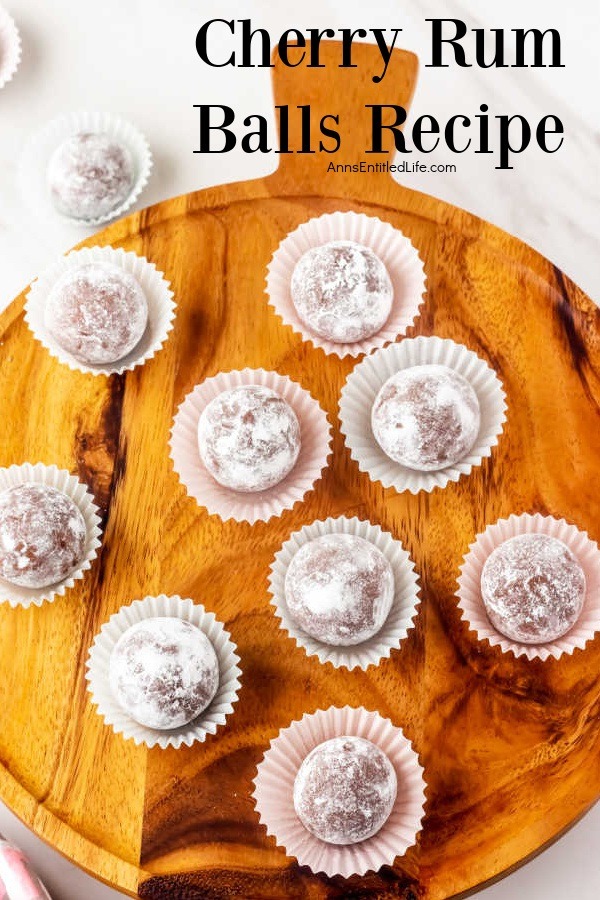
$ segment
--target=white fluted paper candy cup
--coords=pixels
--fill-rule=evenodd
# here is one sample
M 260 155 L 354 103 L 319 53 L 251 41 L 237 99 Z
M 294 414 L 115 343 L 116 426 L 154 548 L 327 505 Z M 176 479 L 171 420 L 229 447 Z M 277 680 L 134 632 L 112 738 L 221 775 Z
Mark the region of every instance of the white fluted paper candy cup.
M 203 606 L 177 596 L 160 595 L 137 600 L 123 607 L 104 624 L 90 648 L 86 665 L 86 677 L 92 701 L 107 725 L 126 739 L 133 739 L 137 745 L 168 747 L 192 746 L 196 742 L 202 742 L 224 725 L 238 699 L 241 671 L 236 647 L 228 633 L 212 612 L 207 612 Z M 188 622 L 200 629 L 210 641 L 217 655 L 219 667 L 219 686 L 211 703 L 196 719 L 184 726 L 166 731 L 149 728 L 136 722 L 118 703 L 110 688 L 109 671 L 111 654 L 120 637 L 132 626 L 144 620 L 158 617 L 175 617 Z
M 69 497 L 78 507 L 84 519 L 86 528 L 86 539 L 82 561 L 66 578 L 55 584 L 42 588 L 30 588 L 14 585 L 0 578 L 0 602 L 7 602 L 13 607 L 41 606 L 45 601 L 51 601 L 64 594 L 75 585 L 76 581 L 83 579 L 86 571 L 90 569 L 101 543 L 100 517 L 93 497 L 85 485 L 67 471 L 51 465 L 25 463 L 0 469 L 0 494 L 9 489 L 22 484 L 38 484 L 54 488 Z
M 305 222 L 283 240 L 275 252 L 268 267 L 266 291 L 271 305 L 279 317 L 306 341 L 340 357 L 361 355 L 394 341 L 412 325 L 424 300 L 426 285 L 423 263 L 416 249 L 409 239 L 392 225 L 377 218 L 349 211 L 323 215 Z M 306 251 L 332 241 L 340 240 L 356 242 L 371 249 L 384 264 L 393 285 L 393 300 L 391 312 L 386 322 L 375 335 L 353 343 L 338 343 L 322 337 L 310 330 L 299 317 L 291 295 L 291 279 L 296 264 Z
M 307 390 L 289 378 L 272 371 L 248 368 L 215 375 L 196 386 L 187 396 L 179 408 L 174 420 L 171 436 L 171 455 L 175 471 L 190 496 L 211 514 L 217 515 L 224 520 L 245 521 L 252 524 L 258 521 L 267 521 L 302 500 L 320 478 L 331 450 L 331 429 L 325 412 Z M 300 424 L 301 446 L 297 462 L 289 474 L 278 484 L 267 490 L 249 493 L 232 490 L 219 484 L 206 469 L 200 456 L 198 442 L 198 424 L 204 408 L 222 392 L 244 385 L 262 385 L 274 390 L 291 406 Z
M 155 356 L 165 343 L 172 328 L 176 310 L 173 293 L 167 280 L 154 264 L 132 252 L 106 246 L 86 248 L 72 252 L 58 259 L 34 281 L 27 295 L 25 307 L 25 320 L 37 340 L 59 361 L 73 370 L 96 375 L 121 374 L 143 364 Z M 129 354 L 109 365 L 105 364 L 92 365 L 83 363 L 63 349 L 46 327 L 44 315 L 47 301 L 53 288 L 62 276 L 90 264 L 98 264 L 116 267 L 133 276 L 142 288 L 148 304 L 148 323 L 142 338 Z
M 254 799 L 261 822 L 290 857 L 295 857 L 299 865 L 308 866 L 315 873 L 324 872 L 328 877 L 361 875 L 391 864 L 415 843 L 424 813 L 425 783 L 418 757 L 401 729 L 375 712 L 346 706 L 319 711 L 294 722 L 274 739 L 259 765 L 254 784 Z M 357 844 L 338 846 L 324 842 L 314 836 L 303 826 L 294 809 L 293 792 L 297 772 L 308 753 L 324 741 L 341 736 L 357 736 L 371 741 L 387 755 L 395 770 L 398 786 L 397 796 L 390 816 L 379 832 L 370 838 Z
M 11 81 L 18 68 L 20 63 L 22 50 L 20 34 L 14 20 L 4 8 L 0 6 L 0 90 Z
M 269 573 L 269 586 L 276 615 L 281 621 L 281 626 L 298 645 L 309 655 L 316 655 L 322 663 L 331 663 L 335 668 L 344 667 L 350 670 L 357 668 L 365 669 L 390 656 L 392 650 L 398 648 L 413 626 L 419 603 L 419 586 L 414 564 L 401 542 L 378 526 L 356 518 L 338 517 L 314 522 L 291 535 L 276 554 Z M 325 534 L 350 534 L 367 540 L 380 550 L 391 565 L 394 577 L 394 597 L 391 609 L 385 622 L 380 631 L 370 639 L 354 646 L 334 646 L 315 639 L 300 628 L 291 617 L 286 603 L 285 582 L 287 571 L 296 553 L 309 542 Z
M 505 396 L 501 381 L 487 363 L 466 347 L 448 339 L 420 336 L 413 339 L 407 339 L 378 351 L 360 362 L 349 376 L 342 390 L 339 407 L 340 411 L 341 429 L 352 458 L 357 462 L 360 470 L 367 473 L 372 480 L 381 482 L 385 488 L 393 488 L 399 492 L 408 491 L 413 494 L 444 487 L 450 482 L 456 482 L 492 454 L 492 448 L 497 445 L 506 417 Z M 371 411 L 379 390 L 388 379 L 403 369 L 426 364 L 445 365 L 461 375 L 471 384 L 479 401 L 481 420 L 478 436 L 470 452 L 456 464 L 438 471 L 419 472 L 404 466 L 388 457 L 376 440 L 371 427 Z
M 24 148 L 18 167 L 18 180 L 23 197 L 37 220 L 52 223 L 62 219 L 84 227 L 94 227 L 120 218 L 135 204 L 148 182 L 153 164 L 152 155 L 147 140 L 137 128 L 127 121 L 110 113 L 82 111 L 63 115 L 53 120 L 38 132 L 31 136 Z M 53 203 L 48 183 L 48 166 L 55 151 L 68 139 L 79 133 L 103 134 L 128 148 L 134 165 L 134 181 L 131 189 L 124 201 L 104 215 L 88 219 L 76 219 L 65 216 L 59 212 Z
M 576 648 L 583 650 L 600 630 L 600 552 L 597 544 L 575 526 L 564 520 L 538 514 L 511 515 L 508 519 L 501 519 L 476 536 L 461 566 L 457 593 L 459 609 L 470 630 L 475 633 L 478 640 L 500 648 L 503 652 L 532 659 L 560 658 L 564 654 L 572 654 Z M 586 591 L 584 605 L 578 620 L 568 633 L 554 641 L 538 645 L 516 642 L 497 631 L 487 617 L 481 594 L 481 575 L 484 564 L 493 550 L 505 541 L 515 536 L 530 533 L 544 534 L 561 540 L 573 553 L 582 567 L 586 578 Z

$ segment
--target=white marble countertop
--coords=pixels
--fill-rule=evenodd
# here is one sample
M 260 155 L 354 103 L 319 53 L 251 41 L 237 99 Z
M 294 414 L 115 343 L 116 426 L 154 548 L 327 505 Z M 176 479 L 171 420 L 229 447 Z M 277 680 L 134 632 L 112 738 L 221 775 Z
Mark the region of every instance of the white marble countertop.
M 599 20 L 596 0 L 505 0 L 501 5 L 475 0 L 445 0 L 442 12 L 436 0 L 372 0 L 363 6 L 343 0 L 306 0 L 302 5 L 266 0 L 104 0 L 101 4 L 74 0 L 1 0 L 18 21 L 24 44 L 23 62 L 15 80 L 0 93 L 0 310 L 59 253 L 87 235 L 83 229 L 59 222 L 50 231 L 24 208 L 15 183 L 16 160 L 28 135 L 58 113 L 81 109 L 103 109 L 127 116 L 146 133 L 155 155 L 155 172 L 140 205 L 210 185 L 264 175 L 275 167 L 274 157 L 233 151 L 225 155 L 194 156 L 197 126 L 192 106 L 201 103 L 225 103 L 235 108 L 239 117 L 259 112 L 273 119 L 268 70 L 209 69 L 199 64 L 194 42 L 197 29 L 208 18 L 251 18 L 254 26 L 267 27 L 275 37 L 288 27 L 403 27 L 398 44 L 424 57 L 429 31 L 424 19 L 440 15 L 465 19 L 470 27 L 557 27 L 562 35 L 565 69 L 422 69 L 412 112 L 436 114 L 442 121 L 459 112 L 474 115 L 483 101 L 494 114 L 520 113 L 534 120 L 547 113 L 558 114 L 565 124 L 565 147 L 551 156 L 532 149 L 517 159 L 513 171 L 498 172 L 487 157 L 469 154 L 454 160 L 446 150 L 433 155 L 429 162 L 457 162 L 457 173 L 401 176 L 404 183 L 469 209 L 530 243 L 559 266 L 597 301 L 600 297 L 600 102 L 597 88 Z M 577 826 L 550 849 L 505 880 L 479 893 L 486 900 L 557 900 L 566 896 L 586 900 L 600 896 L 600 803 Z M 118 894 L 89 878 L 28 832 L 8 811 L 0 808 L 0 830 L 28 851 L 57 900 L 108 900 Z

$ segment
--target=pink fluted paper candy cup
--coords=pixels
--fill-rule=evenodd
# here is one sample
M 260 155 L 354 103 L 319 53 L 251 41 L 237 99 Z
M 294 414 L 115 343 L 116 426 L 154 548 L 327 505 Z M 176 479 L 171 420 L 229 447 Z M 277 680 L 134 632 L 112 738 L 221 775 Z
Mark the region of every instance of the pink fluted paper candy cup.
M 546 660 L 572 654 L 577 649 L 583 650 L 600 629 L 600 552 L 596 543 L 590 540 L 587 534 L 564 520 L 538 514 L 522 514 L 499 520 L 476 536 L 461 567 L 457 593 L 459 609 L 471 632 L 474 632 L 479 641 L 486 641 L 493 647 L 499 647 L 504 653 L 511 653 L 516 657 L 523 656 L 530 660 L 537 659 Z M 491 623 L 486 613 L 481 594 L 481 576 L 483 567 L 490 554 L 505 541 L 518 535 L 530 533 L 544 534 L 559 539 L 571 550 L 583 569 L 586 580 L 586 591 L 583 609 L 575 625 L 562 637 L 544 644 L 527 644 L 514 641 L 497 631 Z
M 306 341 L 330 354 L 342 357 L 365 354 L 396 340 L 398 336 L 405 334 L 418 315 L 425 296 L 426 280 L 423 264 L 417 250 L 406 236 L 392 225 L 377 218 L 349 211 L 323 215 L 309 220 L 287 235 L 275 252 L 268 267 L 266 290 L 270 304 L 280 318 Z M 368 338 L 353 343 L 338 343 L 317 335 L 300 319 L 291 295 L 291 278 L 296 265 L 304 252 L 332 241 L 352 241 L 371 249 L 384 265 L 392 282 L 393 296 L 392 308 L 387 320 L 377 333 Z
M 153 165 L 152 153 L 145 137 L 133 124 L 118 116 L 105 112 L 76 111 L 53 119 L 30 137 L 25 146 L 18 167 L 17 177 L 24 200 L 37 221 L 53 224 L 62 219 L 84 227 L 95 227 L 120 218 L 135 204 L 148 183 Z M 133 162 L 134 178 L 130 191 L 123 201 L 106 213 L 92 218 L 74 219 L 60 213 L 53 202 L 48 182 L 48 167 L 55 151 L 67 140 L 80 133 L 101 134 L 127 148 Z
M 0 90 L 11 81 L 19 66 L 21 59 L 22 49 L 19 31 L 13 19 L 4 7 L 0 6 Z
M 157 746 L 161 748 L 187 746 L 204 741 L 226 723 L 238 699 L 241 671 L 238 665 L 240 661 L 236 646 L 221 622 L 201 604 L 176 596 L 159 595 L 138 600 L 122 608 L 103 625 L 90 648 L 86 665 L 86 677 L 92 701 L 107 725 L 126 739 L 133 739 L 136 745 Z M 215 695 L 206 709 L 195 719 L 183 726 L 168 730 L 153 729 L 137 722 L 120 705 L 112 692 L 109 680 L 111 654 L 118 640 L 130 627 L 146 619 L 176 617 L 197 627 L 210 641 L 216 653 L 219 666 L 219 685 Z
M 418 757 L 402 730 L 375 712 L 347 706 L 343 708 L 329 707 L 294 722 L 274 739 L 258 767 L 253 794 L 261 822 L 290 857 L 295 857 L 300 865 L 309 867 L 315 873 L 322 872 L 330 877 L 337 875 L 348 877 L 378 870 L 385 865 L 392 865 L 396 857 L 401 856 L 415 843 L 424 813 L 425 781 Z M 306 829 L 296 814 L 293 801 L 294 782 L 301 764 L 310 751 L 323 742 L 335 737 L 348 736 L 364 737 L 380 748 L 387 756 L 395 770 L 398 786 L 396 799 L 389 817 L 377 834 L 359 843 L 340 846 L 321 841 Z
M 276 615 L 281 622 L 281 627 L 309 655 L 316 655 L 323 664 L 330 663 L 336 668 L 341 667 L 364 670 L 390 656 L 392 650 L 398 649 L 412 627 L 418 612 L 419 600 L 419 584 L 414 563 L 400 541 L 377 525 L 355 518 L 338 517 L 314 522 L 293 533 L 276 554 L 269 573 L 269 586 Z M 286 603 L 285 582 L 287 571 L 294 556 L 306 543 L 327 534 L 347 534 L 356 536 L 368 541 L 380 550 L 391 566 L 394 577 L 394 597 L 391 609 L 381 629 L 371 638 L 353 646 L 334 646 L 315 639 L 300 628 L 291 617 Z
M 407 339 L 377 351 L 360 362 L 349 375 L 341 392 L 339 407 L 342 432 L 351 455 L 361 471 L 366 472 L 373 481 L 379 481 L 386 489 L 391 487 L 399 492 L 408 491 L 413 494 L 445 487 L 451 482 L 455 482 L 481 464 L 483 458 L 491 456 L 493 447 L 497 445 L 506 419 L 506 401 L 501 381 L 487 363 L 466 347 L 449 339 L 421 336 L 411 339 Z M 374 436 L 371 423 L 372 408 L 379 391 L 388 379 L 403 369 L 430 364 L 442 365 L 452 369 L 468 381 L 477 395 L 481 417 L 480 428 L 474 444 L 468 453 L 456 463 L 436 471 L 417 471 L 392 460 L 384 451 Z
M 189 393 L 177 411 L 171 433 L 171 455 L 175 471 L 190 496 L 211 514 L 217 515 L 223 520 L 245 521 L 251 524 L 278 516 L 302 500 L 320 478 L 331 450 L 331 429 L 325 412 L 311 394 L 289 378 L 272 371 L 247 369 L 217 374 L 198 385 Z M 218 483 L 204 466 L 199 450 L 198 437 L 198 426 L 201 414 L 208 403 L 224 391 L 245 385 L 260 385 L 272 389 L 290 405 L 300 424 L 301 444 L 298 458 L 293 468 L 281 482 L 266 490 L 247 493 L 233 490 Z
M 22 484 L 36 484 L 54 488 L 67 496 L 77 505 L 84 519 L 86 528 L 86 537 L 83 556 L 78 566 L 60 582 L 41 588 L 30 588 L 12 584 L 0 578 L 0 602 L 7 602 L 13 607 L 41 606 L 45 601 L 52 601 L 56 598 L 62 596 L 80 580 L 91 567 L 101 543 L 101 520 L 95 500 L 85 484 L 69 472 L 58 468 L 54 465 L 24 463 L 23 465 L 13 465 L 7 468 L 0 468 L 0 493 Z
M 102 375 L 122 374 L 146 363 L 158 353 L 166 342 L 172 329 L 176 313 L 176 306 L 170 284 L 153 263 L 133 252 L 109 246 L 80 249 L 59 258 L 34 281 L 27 295 L 25 310 L 25 319 L 35 338 L 62 364 L 87 374 Z M 99 265 L 117 268 L 134 277 L 142 289 L 148 305 L 148 323 L 141 340 L 125 357 L 110 364 L 89 365 L 84 363 L 62 348 L 46 326 L 45 311 L 48 298 L 57 282 L 64 276 L 88 265 Z

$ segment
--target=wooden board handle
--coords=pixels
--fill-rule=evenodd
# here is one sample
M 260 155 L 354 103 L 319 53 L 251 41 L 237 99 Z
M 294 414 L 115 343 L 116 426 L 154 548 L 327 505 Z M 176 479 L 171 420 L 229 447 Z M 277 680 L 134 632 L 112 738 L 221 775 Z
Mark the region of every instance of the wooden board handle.
M 366 152 L 371 147 L 372 113 L 369 104 L 397 105 L 408 109 L 416 83 L 419 59 L 410 52 L 394 48 L 384 78 L 376 83 L 372 80 L 383 73 L 384 63 L 377 45 L 363 43 L 355 44 L 352 49 L 353 68 L 342 68 L 342 42 L 328 41 L 320 44 L 320 67 L 310 67 L 310 42 L 307 42 L 306 54 L 301 65 L 294 68 L 284 65 L 276 51 L 273 58 L 273 88 L 275 105 L 289 107 L 288 147 L 297 151 L 308 138 L 302 127 L 302 112 L 298 107 L 310 104 L 310 146 L 314 153 L 280 153 L 279 168 L 271 179 L 288 193 L 318 192 L 324 180 L 335 177 L 340 187 L 340 195 L 357 196 L 372 194 L 377 181 L 388 181 L 390 174 L 367 175 L 359 172 L 327 172 L 328 165 L 392 162 L 394 152 L 393 136 L 389 128 L 382 131 L 382 143 L 386 153 L 374 154 Z M 321 118 L 327 115 L 339 115 L 339 127 L 330 119 L 325 124 L 339 131 L 341 138 L 340 148 L 336 153 L 319 152 L 319 142 L 322 138 L 327 147 L 335 146 L 333 140 L 322 135 L 320 129 Z M 393 110 L 386 110 L 383 119 L 386 123 L 393 120 Z M 290 62 L 298 57 L 299 50 L 290 54 Z

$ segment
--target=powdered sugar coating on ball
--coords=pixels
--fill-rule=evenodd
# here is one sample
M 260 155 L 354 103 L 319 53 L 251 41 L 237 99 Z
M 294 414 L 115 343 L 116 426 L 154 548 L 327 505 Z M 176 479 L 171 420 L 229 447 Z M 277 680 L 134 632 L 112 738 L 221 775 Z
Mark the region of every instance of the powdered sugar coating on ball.
M 362 643 L 380 631 L 390 611 L 394 597 L 394 575 L 391 565 L 382 552 L 369 541 L 354 535 L 333 533 L 318 537 L 301 547 L 290 562 L 285 579 L 285 595 L 288 612 L 296 624 L 305 632 L 321 642 L 336 646 L 348 646 Z
M 87 533 L 84 517 L 75 502 L 61 491 L 46 485 L 31 483 L 25 483 L 12 487 L 0 494 L 0 577 L 14 585 L 30 588 L 43 588 L 61 582 L 79 566 L 84 557 Z
M 148 321 L 148 304 L 144 291 L 135 277 L 117 266 L 101 263 L 93 263 L 65 272 L 52 288 L 47 299 L 44 314 L 45 326 L 58 345 L 82 363 L 92 365 L 108 365 L 123 359 L 138 345 L 145 332 Z
M 584 605 L 586 589 L 585 574 L 575 555 L 562 541 L 549 535 L 530 533 L 512 537 L 496 547 L 484 564 L 481 577 L 482 598 L 488 617 L 495 628 L 511 640 L 529 644 L 542 644 L 558 639 L 569 631 L 577 621 Z
M 88 221 L 107 216 L 125 202 L 133 189 L 135 178 L 134 160 L 128 147 L 103 133 L 81 132 L 69 137 L 55 149 L 48 166 L 48 182 L 52 199 L 58 211 L 71 218 Z
M 340 736 L 326 741 L 314 748 L 303 761 L 295 780 L 293 796 L 295 811 L 305 828 L 318 839 L 336 845 L 348 845 L 364 841 L 378 832 L 388 819 L 396 800 L 397 780 L 394 767 L 384 752 L 373 743 L 363 738 L 352 736 Z
M 480 407 L 476 393 L 471 384 L 459 373 L 444 365 L 428 364 L 403 369 L 388 379 L 381 388 L 373 405 L 371 419 L 373 433 L 377 441 L 388 457 L 406 467 L 418 471 L 438 471 L 454 464 L 466 456 L 472 448 L 478 436 L 480 425 Z
M 293 409 L 276 391 L 262 385 L 243 385 L 222 392 L 207 405 L 200 416 L 198 431 L 199 448 L 202 461 L 215 480 L 231 490 L 243 492 L 256 492 L 268 489 L 281 482 L 293 468 L 298 458 L 301 444 L 300 424 Z
M 309 249 L 296 263 L 291 280 L 291 297 L 299 317 L 306 327 L 321 337 L 337 343 L 353 343 L 369 338 L 381 329 L 390 315 L 393 299 L 393 286 L 385 265 L 371 249 L 356 242 L 340 240 Z
M 186 725 L 201 714 L 209 705 L 216 693 L 219 683 L 219 664 L 213 645 L 205 634 L 193 624 L 176 617 L 155 617 L 138 622 L 122 634 L 112 651 L 109 667 L 109 681 L 112 692 L 119 704 L 137 722 L 151 729 L 168 730 Z

